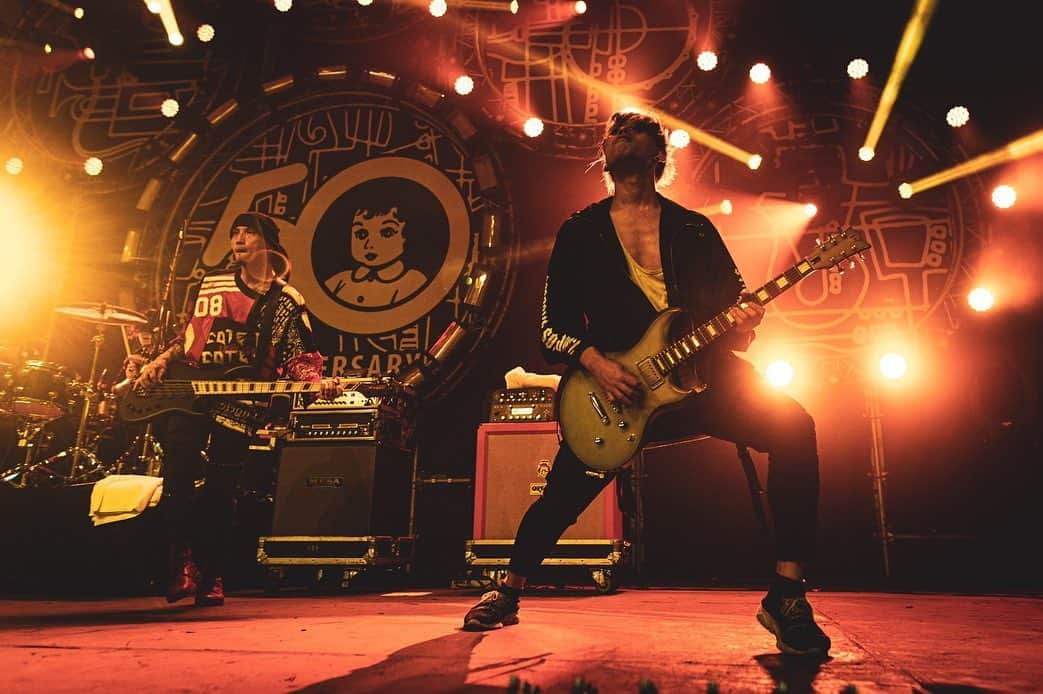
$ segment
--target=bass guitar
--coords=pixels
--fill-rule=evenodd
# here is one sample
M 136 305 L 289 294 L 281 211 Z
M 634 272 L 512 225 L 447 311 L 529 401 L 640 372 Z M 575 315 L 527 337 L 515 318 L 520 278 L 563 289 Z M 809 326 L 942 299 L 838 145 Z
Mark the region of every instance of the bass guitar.
M 584 465 L 596 470 L 609 471 L 622 466 L 634 456 L 643 444 L 648 424 L 656 414 L 707 388 L 701 381 L 690 388 L 677 385 L 675 370 L 732 329 L 736 323 L 726 310 L 676 339 L 671 339 L 673 320 L 682 314 L 682 309 L 670 308 L 659 313 L 637 343 L 626 352 L 605 354 L 637 376 L 641 384 L 641 397 L 634 405 L 624 407 L 610 400 L 591 373 L 581 367 L 570 368 L 563 376 L 557 391 L 559 426 L 564 440 Z M 860 231 L 846 228 L 828 237 L 811 253 L 779 276 L 754 291 L 746 300 L 765 305 L 816 271 L 833 267 L 848 258 L 870 248 Z
M 321 383 L 285 380 L 269 381 L 249 380 L 254 374 L 253 367 L 241 366 L 225 369 L 203 369 L 176 362 L 169 365 L 163 381 L 148 389 L 136 388 L 130 391 L 117 403 L 117 416 L 125 422 L 140 422 L 150 420 L 164 413 L 177 412 L 202 415 L 207 414 L 206 398 L 218 398 L 240 400 L 262 399 L 275 395 L 289 396 L 300 393 L 319 393 Z M 341 383 L 347 391 L 363 383 L 373 382 L 371 378 L 341 378 Z

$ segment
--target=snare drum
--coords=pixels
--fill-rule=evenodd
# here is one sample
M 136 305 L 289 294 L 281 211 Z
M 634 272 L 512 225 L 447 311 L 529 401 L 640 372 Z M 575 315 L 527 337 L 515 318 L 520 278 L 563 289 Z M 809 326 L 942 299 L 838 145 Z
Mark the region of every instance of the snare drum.
M 12 409 L 15 414 L 38 418 L 56 418 L 66 413 L 69 379 L 65 373 L 65 368 L 55 363 L 36 360 L 27 360 L 15 375 L 14 384 L 14 397 Z

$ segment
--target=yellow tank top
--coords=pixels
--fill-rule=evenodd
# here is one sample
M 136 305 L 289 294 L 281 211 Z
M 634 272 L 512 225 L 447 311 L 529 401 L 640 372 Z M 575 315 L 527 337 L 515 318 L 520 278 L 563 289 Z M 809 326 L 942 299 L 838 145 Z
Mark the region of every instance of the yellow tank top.
M 664 310 L 667 306 L 667 293 L 663 270 L 651 271 L 638 264 L 628 251 L 625 245 L 620 242 L 628 266 L 631 279 L 648 299 L 653 307 L 658 311 Z

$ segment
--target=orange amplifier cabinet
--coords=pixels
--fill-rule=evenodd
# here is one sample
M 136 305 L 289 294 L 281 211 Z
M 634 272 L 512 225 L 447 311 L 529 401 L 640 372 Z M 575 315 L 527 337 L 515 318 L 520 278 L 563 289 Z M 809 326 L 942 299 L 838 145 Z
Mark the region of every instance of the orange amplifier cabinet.
M 520 521 L 529 507 L 541 494 L 558 448 L 557 422 L 503 422 L 482 424 L 478 427 L 476 458 L 473 540 L 513 540 Z M 623 517 L 617 502 L 616 483 L 614 479 L 563 534 L 562 540 L 617 540 L 623 537 Z

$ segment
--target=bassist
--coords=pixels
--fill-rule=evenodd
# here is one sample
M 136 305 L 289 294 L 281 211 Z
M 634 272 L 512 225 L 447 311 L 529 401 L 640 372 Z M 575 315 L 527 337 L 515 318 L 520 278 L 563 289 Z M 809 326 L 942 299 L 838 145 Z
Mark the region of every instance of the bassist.
M 776 547 L 776 573 L 757 615 L 759 622 L 775 634 L 778 647 L 786 653 L 825 655 L 831 642 L 815 622 L 805 597 L 804 566 L 813 556 L 819 487 L 818 461 L 813 420 L 798 403 L 784 396 L 765 396 L 752 365 L 733 353 L 746 350 L 765 311 L 758 302 L 739 302 L 746 287 L 717 230 L 706 217 L 684 208 L 657 193 L 656 188 L 669 163 L 665 131 L 657 119 L 639 112 L 618 112 L 610 119 L 602 146 L 602 161 L 611 196 L 572 215 L 559 230 L 549 262 L 541 317 L 540 338 L 543 354 L 549 362 L 587 370 L 614 404 L 625 407 L 643 398 L 641 381 L 621 363 L 604 355 L 621 352 L 637 342 L 659 312 L 668 307 L 682 308 L 692 320 L 702 321 L 728 308 L 735 328 L 700 356 L 699 375 L 710 388 L 656 421 L 651 438 L 673 438 L 704 433 L 769 453 L 768 495 L 774 522 Z M 518 622 L 518 598 L 527 581 L 566 530 L 616 474 L 591 470 L 562 441 L 542 496 L 529 507 L 517 531 L 507 577 L 499 588 L 489 592 L 465 615 L 465 630 L 494 628 Z
M 182 330 L 165 351 L 143 366 L 134 387 L 148 389 L 160 382 L 171 363 L 182 362 L 191 367 L 218 367 L 253 366 L 259 378 L 321 382 L 321 397 L 333 399 L 341 390 L 338 379 L 322 379 L 323 358 L 316 348 L 303 298 L 286 280 L 290 262 L 279 241 L 279 228 L 271 217 L 251 211 L 237 216 L 229 232 L 232 270 L 210 273 L 203 277 L 188 308 L 190 315 Z M 194 594 L 196 606 L 219 605 L 224 603 L 223 562 L 233 521 L 233 497 L 250 441 L 244 435 L 195 416 L 172 411 L 159 425 L 159 437 L 164 447 L 164 480 L 163 505 L 170 549 L 170 572 L 166 595 L 169 603 Z M 193 512 L 193 493 L 201 464 L 204 486 Z M 207 453 L 205 466 L 200 454 Z

